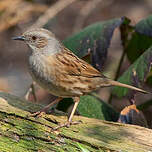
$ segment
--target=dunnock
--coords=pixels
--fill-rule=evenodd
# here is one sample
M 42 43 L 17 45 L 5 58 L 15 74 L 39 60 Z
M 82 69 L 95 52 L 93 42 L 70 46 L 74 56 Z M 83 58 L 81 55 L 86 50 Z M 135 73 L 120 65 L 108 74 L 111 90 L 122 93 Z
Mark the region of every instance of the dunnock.
M 28 59 L 29 70 L 34 81 L 38 83 L 42 87 L 48 90 L 52 94 L 59 97 L 53 102 L 40 111 L 33 115 L 39 114 L 47 109 L 54 104 L 58 102 L 65 97 L 72 97 L 75 102 L 71 113 L 67 123 L 65 125 L 71 124 L 73 116 L 79 102 L 80 97 L 93 91 L 101 87 L 113 86 L 117 86 L 124 87 L 139 91 L 144 93 L 148 93 L 141 89 L 125 84 L 112 80 L 106 77 L 93 67 L 89 64 L 79 58 L 75 55 L 69 50 L 57 39 L 53 33 L 45 29 L 40 28 L 34 29 L 26 31 L 22 36 L 14 37 L 13 40 L 21 40 L 25 42 L 31 49 L 30 50 L 29 61 Z

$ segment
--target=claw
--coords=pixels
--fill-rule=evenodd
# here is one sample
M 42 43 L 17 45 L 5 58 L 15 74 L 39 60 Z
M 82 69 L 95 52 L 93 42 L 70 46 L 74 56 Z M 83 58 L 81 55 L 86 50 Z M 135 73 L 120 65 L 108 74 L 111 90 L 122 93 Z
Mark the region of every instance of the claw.
M 32 116 L 34 117 L 36 116 L 41 117 L 44 113 L 48 113 L 47 112 L 52 105 L 53 107 L 53 105 L 58 103 L 62 98 L 58 98 L 56 99 L 48 105 L 44 107 L 44 108 L 39 111 L 29 115 L 29 116 L 33 117 Z
M 39 111 L 28 115 L 28 117 L 40 117 L 46 113 L 43 111 Z
M 79 121 L 69 122 L 69 121 L 54 128 L 53 127 L 53 131 L 55 131 L 61 128 L 66 127 L 68 128 L 72 125 L 76 125 L 82 123 L 82 121 L 80 119 Z

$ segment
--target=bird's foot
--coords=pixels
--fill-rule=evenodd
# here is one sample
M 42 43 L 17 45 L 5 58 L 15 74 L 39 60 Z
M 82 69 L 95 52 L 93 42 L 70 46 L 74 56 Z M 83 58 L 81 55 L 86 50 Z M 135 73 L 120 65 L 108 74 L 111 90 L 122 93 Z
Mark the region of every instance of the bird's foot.
M 69 121 L 65 123 L 61 124 L 58 126 L 54 128 L 53 127 L 53 131 L 55 131 L 61 128 L 66 127 L 68 128 L 72 125 L 76 125 L 82 123 L 82 121 L 80 120 L 78 121 L 69 122 Z
M 28 115 L 28 117 L 41 117 L 45 114 L 47 113 L 44 111 L 40 111 L 42 110 L 38 111 Z
M 41 117 L 48 112 L 49 108 L 47 107 L 45 107 L 39 111 L 33 113 L 28 115 L 30 117 Z
M 47 113 L 50 108 L 51 107 L 55 104 L 56 104 L 63 98 L 58 98 L 56 99 L 52 102 L 39 111 L 29 115 L 30 116 L 36 117 L 35 116 L 41 117 L 42 115 Z

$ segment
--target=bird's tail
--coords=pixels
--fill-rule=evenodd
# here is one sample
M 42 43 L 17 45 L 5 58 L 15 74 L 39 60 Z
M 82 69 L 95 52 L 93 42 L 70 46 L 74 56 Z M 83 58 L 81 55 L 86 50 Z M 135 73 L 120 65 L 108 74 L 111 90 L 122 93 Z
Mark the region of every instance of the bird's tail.
M 106 78 L 108 83 L 112 86 L 116 86 L 128 88 L 134 90 L 147 94 L 150 94 L 148 93 L 152 94 L 151 93 L 146 91 L 142 89 L 129 85 L 118 82 L 110 79 Z

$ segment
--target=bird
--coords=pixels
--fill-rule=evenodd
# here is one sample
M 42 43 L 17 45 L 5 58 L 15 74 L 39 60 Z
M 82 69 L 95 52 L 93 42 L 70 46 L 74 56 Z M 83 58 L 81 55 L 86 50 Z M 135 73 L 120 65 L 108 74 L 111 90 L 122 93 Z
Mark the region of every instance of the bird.
M 31 75 L 34 81 L 52 94 L 58 97 L 58 98 L 39 111 L 34 113 L 33 116 L 45 112 L 52 106 L 60 101 L 64 98 L 73 98 L 74 104 L 73 108 L 69 116 L 67 121 L 60 126 L 70 126 L 72 123 L 72 119 L 79 102 L 81 96 L 86 95 L 98 89 L 103 87 L 118 86 L 127 88 L 135 90 L 143 93 L 147 93 L 145 90 L 129 85 L 118 82 L 111 79 L 105 76 L 100 72 L 92 66 L 83 60 L 77 57 L 72 51 L 65 47 L 57 37 L 50 31 L 46 29 L 42 28 L 33 28 L 35 29 L 30 29 L 24 32 L 22 35 L 12 38 L 13 40 L 17 40 L 24 41 L 29 47 L 28 64 L 28 68 Z

